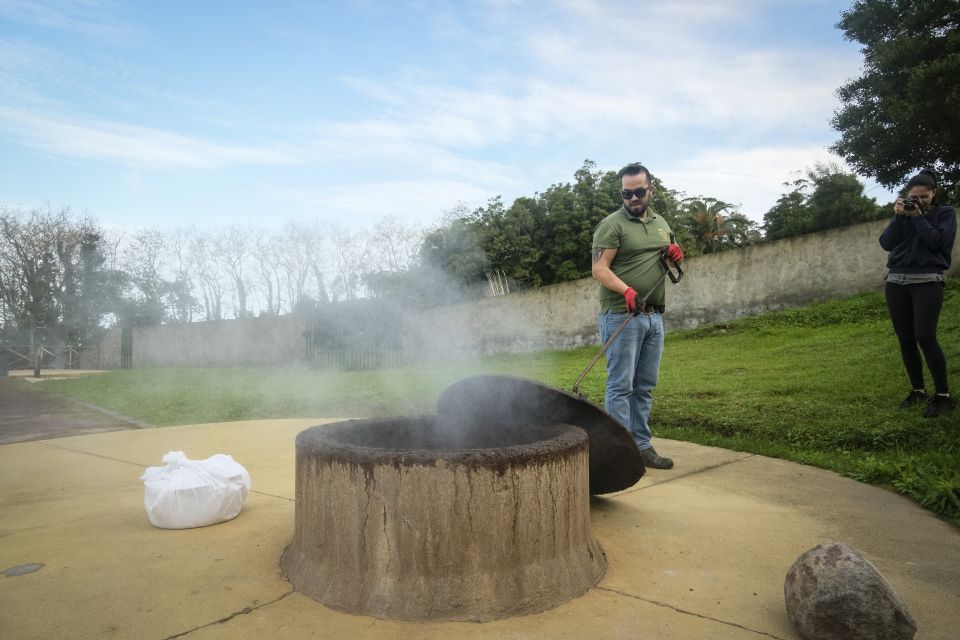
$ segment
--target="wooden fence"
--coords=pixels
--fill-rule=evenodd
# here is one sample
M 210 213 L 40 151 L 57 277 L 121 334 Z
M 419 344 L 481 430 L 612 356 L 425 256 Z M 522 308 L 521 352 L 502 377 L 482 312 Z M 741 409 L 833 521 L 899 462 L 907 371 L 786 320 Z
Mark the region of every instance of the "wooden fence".
M 79 349 L 69 346 L 63 346 L 41 345 L 39 349 L 40 369 L 98 369 L 100 364 L 99 347 L 92 347 Z M 31 369 L 35 367 L 36 345 L 14 345 L 0 346 L 0 351 L 4 351 L 6 356 L 6 366 L 8 370 Z

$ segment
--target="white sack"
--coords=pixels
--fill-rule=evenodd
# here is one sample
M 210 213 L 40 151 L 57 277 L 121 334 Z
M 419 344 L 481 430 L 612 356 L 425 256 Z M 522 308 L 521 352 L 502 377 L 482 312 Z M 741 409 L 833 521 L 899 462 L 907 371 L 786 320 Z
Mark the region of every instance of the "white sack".
M 151 523 L 159 528 L 180 529 L 207 526 L 235 518 L 240 512 L 251 485 L 250 473 L 229 455 L 217 454 L 205 460 L 189 460 L 182 451 L 170 451 L 163 457 L 164 467 L 148 467 L 141 477 L 145 485 L 145 507 Z

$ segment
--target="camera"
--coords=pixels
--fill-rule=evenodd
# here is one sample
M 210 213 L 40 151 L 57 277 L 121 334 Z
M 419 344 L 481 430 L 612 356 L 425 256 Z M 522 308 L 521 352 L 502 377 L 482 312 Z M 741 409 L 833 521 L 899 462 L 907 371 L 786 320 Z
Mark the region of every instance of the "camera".
M 912 211 L 918 209 L 920 206 L 920 202 L 917 198 L 913 197 L 908 197 L 903 199 L 903 209 L 906 211 Z

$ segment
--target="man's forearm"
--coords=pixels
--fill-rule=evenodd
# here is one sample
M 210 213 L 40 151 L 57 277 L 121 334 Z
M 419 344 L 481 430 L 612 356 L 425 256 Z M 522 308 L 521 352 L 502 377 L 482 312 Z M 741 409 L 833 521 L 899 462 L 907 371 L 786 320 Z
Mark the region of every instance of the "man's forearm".
M 611 269 L 598 266 L 595 266 L 592 272 L 593 278 L 598 281 L 601 285 L 610 290 L 621 295 L 629 288 L 627 284 L 622 281 Z

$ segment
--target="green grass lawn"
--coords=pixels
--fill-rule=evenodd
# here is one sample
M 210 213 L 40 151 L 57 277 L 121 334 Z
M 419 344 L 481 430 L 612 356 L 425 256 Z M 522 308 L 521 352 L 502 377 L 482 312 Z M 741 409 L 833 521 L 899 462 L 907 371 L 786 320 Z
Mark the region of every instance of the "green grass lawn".
M 844 300 L 741 320 L 730 324 L 668 334 L 651 420 L 655 435 L 792 460 L 832 470 L 863 481 L 891 487 L 960 525 L 960 412 L 933 420 L 921 418 L 920 411 L 896 409 L 909 388 L 881 294 L 867 294 Z M 443 388 L 459 378 L 485 372 L 518 375 L 568 390 L 598 348 L 588 347 L 574 350 L 517 354 L 380 371 L 331 373 L 305 369 L 157 369 L 123 370 L 80 379 L 46 382 L 44 388 L 129 415 L 157 426 L 261 418 L 298 417 L 360 417 L 433 413 L 436 397 Z M 956 389 L 960 381 L 960 280 L 949 284 L 939 335 L 950 365 L 950 377 Z M 602 405 L 604 366 L 599 362 L 581 387 L 591 400 Z

